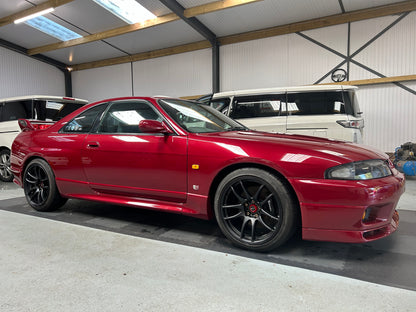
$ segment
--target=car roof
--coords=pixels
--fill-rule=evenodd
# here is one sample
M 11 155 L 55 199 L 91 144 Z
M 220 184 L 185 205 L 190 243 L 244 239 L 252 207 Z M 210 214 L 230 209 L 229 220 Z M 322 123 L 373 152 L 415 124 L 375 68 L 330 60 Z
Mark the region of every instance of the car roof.
M 312 86 L 305 86 L 287 87 L 271 88 L 255 89 L 239 90 L 220 92 L 213 95 L 213 99 L 221 97 L 239 96 L 250 95 L 275 94 L 289 92 L 296 92 L 325 91 L 348 90 L 355 90 L 359 88 L 355 86 L 345 85 L 314 85 Z
M 69 97 L 56 96 L 44 95 L 25 95 L 27 96 L 22 96 L 6 98 L 0 99 L 0 103 L 9 102 L 19 101 L 32 100 L 56 101 L 70 103 L 74 103 L 87 104 L 88 102 L 87 100 Z

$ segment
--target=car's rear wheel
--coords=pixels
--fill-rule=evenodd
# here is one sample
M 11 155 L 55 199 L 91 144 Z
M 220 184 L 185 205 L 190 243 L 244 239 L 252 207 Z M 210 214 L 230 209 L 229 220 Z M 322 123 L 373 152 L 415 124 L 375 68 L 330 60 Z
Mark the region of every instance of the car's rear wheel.
M 57 188 L 54 175 L 52 170 L 46 161 L 42 159 L 34 159 L 29 163 L 24 172 L 23 181 L 24 193 L 29 204 L 35 209 L 39 211 L 52 211 L 57 209 L 63 205 L 67 200 L 66 198 L 62 198 Z
M 278 177 L 266 171 L 255 168 L 243 168 L 230 173 L 222 181 L 219 185 L 215 195 L 214 209 L 219 226 L 223 233 L 231 242 L 240 247 L 251 250 L 258 251 L 269 251 L 276 248 L 286 242 L 293 234 L 296 226 L 297 210 L 296 204 L 287 188 Z
M 13 179 L 13 175 L 10 169 L 10 150 L 6 149 L 4 149 L 0 151 L 0 180 L 6 182 L 11 182 Z

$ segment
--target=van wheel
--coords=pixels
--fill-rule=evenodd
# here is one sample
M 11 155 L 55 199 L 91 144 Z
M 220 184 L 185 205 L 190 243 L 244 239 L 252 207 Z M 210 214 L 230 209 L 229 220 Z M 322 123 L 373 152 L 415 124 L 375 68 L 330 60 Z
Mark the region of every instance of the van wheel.
M 13 175 L 10 169 L 10 150 L 6 149 L 4 149 L 0 151 L 0 180 L 5 182 L 9 182 L 13 181 Z
M 215 195 L 214 204 L 215 215 L 220 228 L 225 236 L 234 244 L 243 248 L 255 251 L 270 251 L 285 243 L 293 234 L 296 227 L 297 209 L 296 205 L 289 191 L 279 178 L 266 171 L 255 168 L 243 168 L 235 171 L 226 176 L 219 185 Z
M 62 198 L 57 188 L 53 172 L 48 163 L 42 159 L 34 159 L 29 163 L 24 172 L 23 179 L 23 185 L 24 191 L 27 201 L 30 205 L 30 206 L 39 211 L 53 211 L 64 205 L 67 200 L 66 198 Z

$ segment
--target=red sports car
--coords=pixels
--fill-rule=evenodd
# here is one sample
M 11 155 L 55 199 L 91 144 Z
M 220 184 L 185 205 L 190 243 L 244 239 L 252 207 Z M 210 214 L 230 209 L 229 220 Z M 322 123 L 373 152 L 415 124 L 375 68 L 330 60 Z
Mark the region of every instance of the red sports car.
M 387 236 L 398 228 L 398 216 L 395 207 L 404 189 L 404 176 L 396 170 L 385 154 L 359 145 L 306 136 L 274 134 L 252 131 L 210 107 L 179 99 L 138 97 L 127 97 L 107 100 L 87 105 L 53 124 L 24 120 L 18 121 L 23 131 L 15 140 L 12 147 L 11 166 L 17 184 L 23 187 L 28 203 L 36 210 L 49 211 L 59 208 L 69 198 L 84 199 L 184 214 L 206 219 L 215 217 L 222 232 L 233 243 L 241 247 L 258 251 L 271 250 L 286 242 L 300 225 L 304 239 L 343 242 L 367 242 Z

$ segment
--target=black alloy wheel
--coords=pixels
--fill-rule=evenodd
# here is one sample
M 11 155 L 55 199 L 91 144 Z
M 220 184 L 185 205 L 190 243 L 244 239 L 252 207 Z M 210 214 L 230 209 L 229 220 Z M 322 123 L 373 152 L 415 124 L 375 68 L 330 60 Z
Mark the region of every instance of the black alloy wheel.
M 290 193 L 280 179 L 268 172 L 260 169 L 252 168 L 243 168 L 235 171 L 226 176 L 219 186 L 216 193 L 214 207 L 217 221 L 224 235 L 236 245 L 243 248 L 256 251 L 269 251 L 274 249 L 286 242 L 292 235 L 296 228 L 297 208 Z
M 30 206 L 39 211 L 52 211 L 57 209 L 63 205 L 68 200 L 61 197 L 55 183 L 54 173 L 46 161 L 42 159 L 34 159 L 29 163 L 24 172 L 23 179 L 23 183 L 24 191 L 27 201 L 30 205 Z
M 13 175 L 10 169 L 10 150 L 6 149 L 4 149 L 0 151 L 0 180 L 5 182 L 9 182 L 13 181 Z

